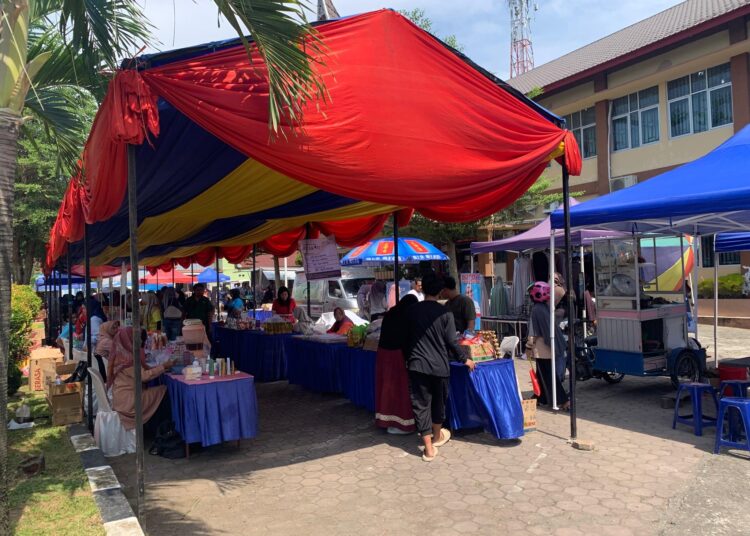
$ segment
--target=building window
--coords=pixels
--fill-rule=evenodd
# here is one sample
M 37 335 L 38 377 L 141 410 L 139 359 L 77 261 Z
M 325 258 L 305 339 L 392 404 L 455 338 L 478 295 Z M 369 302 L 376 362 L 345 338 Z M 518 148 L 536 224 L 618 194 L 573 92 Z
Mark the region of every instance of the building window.
M 714 236 L 705 236 L 701 238 L 701 265 L 705 268 L 710 268 L 714 266 L 713 258 Z M 725 252 L 723 253 L 719 253 L 719 265 L 738 265 L 741 263 L 740 256 L 740 252 Z
M 581 152 L 583 158 L 589 158 L 597 156 L 596 141 L 596 133 L 595 110 L 594 106 L 581 111 L 570 114 L 564 117 L 568 129 L 573 133 Z
M 652 87 L 617 99 L 612 101 L 612 142 L 614 151 L 632 148 L 659 141 L 659 127 L 658 106 L 659 98 L 657 85 Z
M 670 134 L 673 137 L 697 133 L 732 123 L 733 119 L 730 63 L 721 65 L 667 82 L 667 93 L 669 106 Z

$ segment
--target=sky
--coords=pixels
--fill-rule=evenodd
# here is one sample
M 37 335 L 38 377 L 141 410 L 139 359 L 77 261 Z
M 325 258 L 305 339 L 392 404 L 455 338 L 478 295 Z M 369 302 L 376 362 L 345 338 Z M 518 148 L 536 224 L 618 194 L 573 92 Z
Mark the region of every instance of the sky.
M 509 12 L 506 0 L 364 0 L 333 0 L 342 17 L 386 7 L 399 10 L 422 8 L 433 23 L 433 32 L 439 37 L 453 34 L 464 48 L 464 53 L 477 63 L 504 79 L 508 78 L 509 66 L 510 32 Z M 679 3 L 675 0 L 537 0 L 531 26 L 535 65 L 540 65 Z M 210 0 L 139 0 L 145 8 L 145 14 L 155 27 L 155 35 L 160 44 L 156 50 L 168 50 L 236 36 L 225 21 L 219 26 L 216 5 Z M 314 7 L 318 0 L 309 0 Z

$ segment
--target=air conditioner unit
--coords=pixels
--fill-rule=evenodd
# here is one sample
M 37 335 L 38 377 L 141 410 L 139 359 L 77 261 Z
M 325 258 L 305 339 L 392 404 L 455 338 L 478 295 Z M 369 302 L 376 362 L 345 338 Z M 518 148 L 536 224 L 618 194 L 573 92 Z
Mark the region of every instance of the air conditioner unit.
M 544 211 L 545 214 L 550 214 L 556 210 L 561 206 L 561 202 L 557 201 L 552 201 Z
M 627 176 L 618 177 L 614 178 L 610 178 L 610 192 L 614 192 L 637 184 L 637 176 L 633 175 L 629 175 Z

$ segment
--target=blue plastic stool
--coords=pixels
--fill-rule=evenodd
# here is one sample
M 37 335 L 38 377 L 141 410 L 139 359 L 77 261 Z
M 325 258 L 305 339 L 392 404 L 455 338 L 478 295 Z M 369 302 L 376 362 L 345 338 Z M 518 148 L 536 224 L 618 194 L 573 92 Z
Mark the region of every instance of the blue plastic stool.
M 714 454 L 718 454 L 722 446 L 734 449 L 750 451 L 750 435 L 748 432 L 750 429 L 750 399 L 735 397 L 725 397 L 721 399 L 719 408 L 715 441 Z M 728 410 L 732 408 L 736 409 L 743 424 L 745 435 L 744 443 L 739 441 L 739 432 L 738 425 L 740 418 L 733 418 Z M 728 429 L 729 435 L 729 439 L 724 439 L 723 434 L 723 424 L 726 416 L 730 417 Z
M 714 388 L 709 384 L 690 382 L 679 384 L 675 407 L 672 428 L 675 430 L 677 422 L 693 426 L 695 435 L 702 436 L 704 426 L 716 426 L 716 418 L 704 416 L 702 412 L 702 400 L 704 392 L 710 394 L 714 402 L 718 415 L 718 402 Z M 692 414 L 688 415 L 679 415 L 680 402 L 683 391 L 690 392 L 692 407 Z
M 750 380 L 725 380 L 720 383 L 719 392 L 721 397 L 724 397 L 725 389 L 730 391 L 729 397 L 746 398 L 746 394 L 747 390 L 750 386 Z

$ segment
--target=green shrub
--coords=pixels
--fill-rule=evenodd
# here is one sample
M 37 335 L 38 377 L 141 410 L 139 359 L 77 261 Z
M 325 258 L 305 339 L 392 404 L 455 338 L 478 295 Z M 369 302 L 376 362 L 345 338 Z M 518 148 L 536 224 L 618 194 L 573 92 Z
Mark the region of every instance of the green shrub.
M 13 285 L 11 296 L 11 307 L 8 374 L 8 393 L 13 395 L 20 385 L 20 375 L 19 364 L 28 357 L 31 346 L 31 327 L 41 308 L 42 302 L 30 286 L 22 285 Z
M 738 298 L 743 298 L 742 289 L 743 291 L 743 276 L 740 274 L 729 274 L 719 278 L 719 298 L 725 299 Z M 708 299 L 714 297 L 714 288 L 712 279 L 701 280 L 698 286 L 698 293 L 700 298 Z

